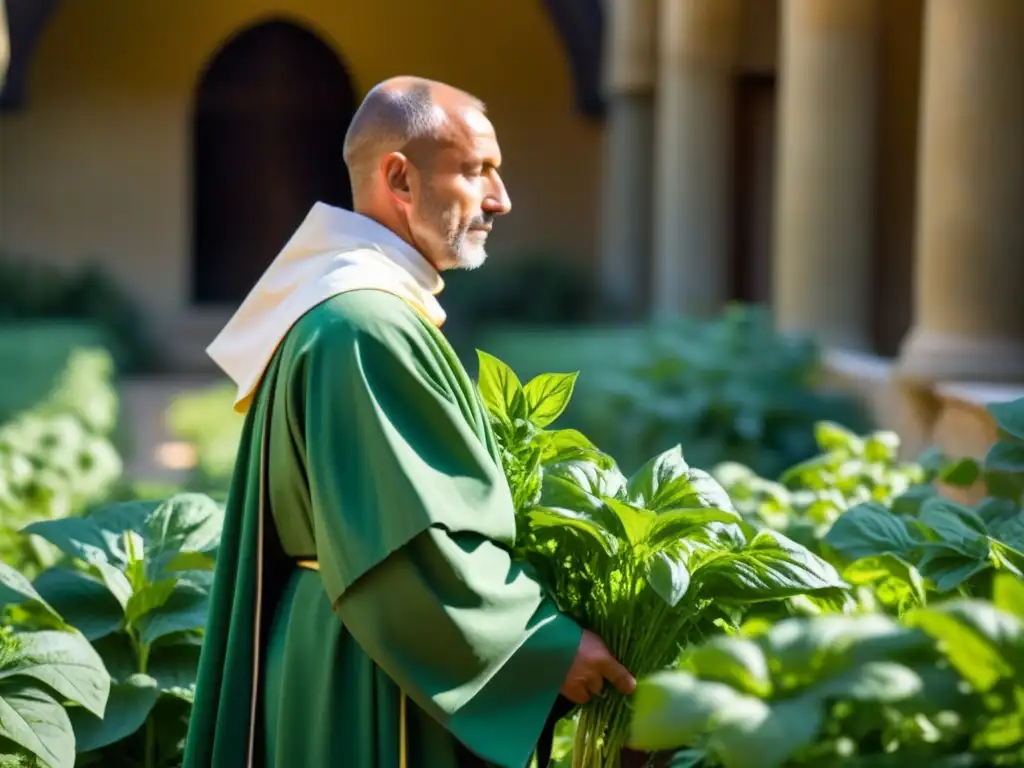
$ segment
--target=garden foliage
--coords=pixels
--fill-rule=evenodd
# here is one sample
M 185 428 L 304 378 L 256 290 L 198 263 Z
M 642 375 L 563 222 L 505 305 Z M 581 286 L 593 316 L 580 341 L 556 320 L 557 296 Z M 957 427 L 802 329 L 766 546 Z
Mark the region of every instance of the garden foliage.
M 887 432 L 860 434 L 829 420 L 811 426 L 817 454 L 769 477 L 737 461 L 697 466 L 686 442 L 657 449 L 631 472 L 580 430 L 556 428 L 577 388 L 577 374 L 543 374 L 523 383 L 511 368 L 480 352 L 479 390 L 490 417 L 516 507 L 518 534 L 513 555 L 528 564 L 563 610 L 599 634 L 640 681 L 631 698 L 607 690 L 558 726 L 557 766 L 620 766 L 625 747 L 659 754 L 660 765 L 742 768 L 781 766 L 982 766 L 1024 764 L 1024 401 L 991 406 L 1002 436 L 982 462 L 929 452 L 915 461 L 901 460 L 898 438 Z M 223 513 L 220 504 L 202 493 L 177 493 L 157 502 L 128 497 L 110 436 L 117 409 L 102 357 L 85 357 L 41 405 L 0 426 L 0 551 L 0 765 L 172 768 L 181 762 Z M 971 489 L 978 501 L 969 505 L 948 498 L 948 488 Z

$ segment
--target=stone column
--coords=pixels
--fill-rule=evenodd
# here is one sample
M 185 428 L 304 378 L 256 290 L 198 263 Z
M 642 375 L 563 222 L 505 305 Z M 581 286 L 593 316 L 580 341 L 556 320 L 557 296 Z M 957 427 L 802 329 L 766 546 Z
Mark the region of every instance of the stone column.
M 783 0 L 780 60 L 781 103 L 778 154 L 778 179 L 774 238 L 773 311 L 779 330 L 813 334 L 824 344 L 855 350 L 870 349 L 872 255 L 875 231 L 875 191 L 879 0 Z
M 655 24 L 657 0 L 611 0 L 604 59 L 608 110 L 605 137 L 601 258 L 601 290 L 607 314 L 620 317 L 636 315 L 646 297 L 644 286 L 649 270 L 651 244 L 653 180 L 653 134 L 656 51 Z
M 926 8 L 916 267 L 914 325 L 901 350 L 900 373 L 907 379 L 1024 382 L 1024 106 L 1024 4 L 1019 0 L 929 0 Z
M 719 309 L 727 295 L 731 234 L 734 76 L 741 7 L 740 0 L 661 0 L 659 11 L 659 70 L 655 127 L 655 219 L 652 276 L 652 309 L 659 315 L 712 313 Z

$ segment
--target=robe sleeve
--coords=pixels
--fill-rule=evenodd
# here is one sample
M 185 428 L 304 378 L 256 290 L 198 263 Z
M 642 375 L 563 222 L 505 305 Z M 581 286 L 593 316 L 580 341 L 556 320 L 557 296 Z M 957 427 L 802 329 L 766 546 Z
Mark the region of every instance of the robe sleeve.
M 306 374 L 305 443 L 314 532 L 321 576 L 343 622 L 371 658 L 417 703 L 472 751 L 498 767 L 521 768 L 527 764 L 579 644 L 581 628 L 559 612 L 527 569 L 511 559 L 509 547 L 515 536 L 514 510 L 505 478 L 461 408 L 451 382 L 458 380 L 409 312 L 409 320 L 362 327 L 339 323 L 309 352 Z
M 449 534 L 436 527 L 424 533 L 372 571 L 339 601 L 335 610 L 362 648 L 417 704 L 443 724 L 461 743 L 490 764 L 504 768 L 526 767 L 552 712 L 557 696 L 580 639 L 580 629 L 540 596 L 534 583 L 510 563 L 506 552 L 475 534 Z

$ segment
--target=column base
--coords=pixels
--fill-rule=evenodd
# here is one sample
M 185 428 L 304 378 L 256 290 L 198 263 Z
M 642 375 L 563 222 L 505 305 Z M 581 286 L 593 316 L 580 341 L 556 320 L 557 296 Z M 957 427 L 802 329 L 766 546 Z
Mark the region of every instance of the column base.
M 902 379 L 910 381 L 966 381 L 1000 383 L 1024 383 L 1024 341 L 986 337 L 982 338 L 933 331 L 915 327 L 902 344 L 896 368 L 897 375 Z

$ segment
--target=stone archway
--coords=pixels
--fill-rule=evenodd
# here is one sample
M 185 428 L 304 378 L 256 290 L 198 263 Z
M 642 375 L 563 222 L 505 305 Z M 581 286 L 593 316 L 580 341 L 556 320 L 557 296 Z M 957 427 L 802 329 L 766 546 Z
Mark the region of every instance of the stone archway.
M 201 305 L 237 305 L 247 294 L 316 200 L 351 209 L 351 191 L 342 152 L 345 131 L 357 106 L 350 78 L 338 56 L 314 33 L 292 22 L 274 19 L 252 26 L 235 35 L 219 50 L 200 79 L 195 96 L 193 119 L 193 181 L 192 302 Z

